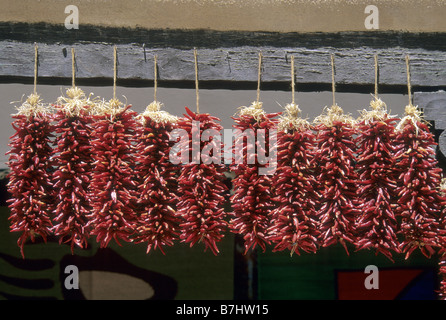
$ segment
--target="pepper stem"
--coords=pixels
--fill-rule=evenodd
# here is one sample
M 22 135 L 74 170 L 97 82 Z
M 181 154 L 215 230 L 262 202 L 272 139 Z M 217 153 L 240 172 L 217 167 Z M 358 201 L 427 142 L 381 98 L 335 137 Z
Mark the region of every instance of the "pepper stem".
M 50 113 L 50 109 L 49 105 L 45 104 L 43 104 L 39 94 L 33 93 L 27 97 L 27 99 L 21 105 L 20 107 L 16 107 L 18 116 L 19 115 L 24 115 L 28 118 L 36 116 L 39 117 L 43 115 L 44 116 Z
M 309 128 L 310 124 L 307 120 L 300 117 L 301 109 L 296 104 L 292 103 L 285 106 L 285 115 L 281 117 L 281 118 L 278 124 L 278 130 L 286 132 L 289 130 L 295 130 L 299 128 Z
M 348 124 L 353 127 L 357 123 L 355 119 L 349 115 L 348 114 L 344 114 L 343 110 L 340 106 L 336 105 L 333 105 L 329 108 L 325 108 L 326 112 L 326 113 L 319 116 L 314 119 L 315 124 L 322 124 L 328 127 L 332 127 L 335 121 L 336 122 L 340 122 Z
M 165 111 L 162 111 L 163 104 L 157 101 L 154 101 L 147 106 L 145 111 L 139 116 L 140 120 L 143 125 L 145 124 L 145 118 L 148 117 L 152 120 L 158 123 L 162 122 L 165 123 L 174 123 L 178 121 L 178 117 L 175 116 Z

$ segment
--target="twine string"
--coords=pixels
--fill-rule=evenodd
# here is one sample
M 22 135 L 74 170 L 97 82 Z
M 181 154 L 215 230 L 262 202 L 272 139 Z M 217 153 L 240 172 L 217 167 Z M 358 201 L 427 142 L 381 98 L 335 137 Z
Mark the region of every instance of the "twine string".
M 406 117 L 402 118 L 395 130 L 399 131 L 403 129 L 406 122 L 411 122 L 415 129 L 415 133 L 417 137 L 420 129 L 417 123 L 426 121 L 422 117 L 422 111 L 418 109 L 418 106 L 414 106 L 412 102 L 411 84 L 410 77 L 410 68 L 409 57 L 410 56 L 406 55 L 405 60 L 406 61 L 407 79 L 408 94 L 409 104 L 405 107 L 405 111 Z
M 72 86 L 74 89 L 75 85 L 75 49 L 73 48 L 71 48 L 72 60 Z
M 114 49 L 114 65 L 113 72 L 114 70 L 113 81 L 113 98 L 115 101 L 116 97 L 116 89 L 117 71 L 117 48 L 115 44 Z
M 375 88 L 374 95 L 376 101 L 378 98 L 378 80 L 379 74 L 378 59 L 376 53 L 374 56 L 374 61 L 375 79 L 375 85 L 374 90 Z
M 332 92 L 333 106 L 337 105 L 336 104 L 335 97 L 335 73 L 334 60 L 334 56 L 335 55 L 331 54 L 331 62 L 332 80 Z
M 409 102 L 409 106 L 412 106 L 412 97 L 411 90 L 410 73 L 410 66 L 409 57 L 407 54 L 405 59 L 406 61 L 407 78 L 408 96 Z
M 259 52 L 258 59 L 258 75 L 257 92 L 257 100 L 256 98 L 257 104 L 258 104 L 260 100 L 260 89 L 261 75 L 262 57 L 262 52 Z
M 38 46 L 36 42 L 35 45 L 35 51 L 34 68 L 34 94 L 37 94 L 37 90 L 36 88 L 37 84 L 38 66 Z
M 155 55 L 154 58 L 154 101 L 157 101 L 157 55 Z
M 292 96 L 292 104 L 295 104 L 295 73 L 294 60 L 294 56 L 295 55 L 291 56 L 291 78 L 292 84 L 291 82 Z
M 195 75 L 195 80 L 196 98 L 196 109 L 197 115 L 199 112 L 199 94 L 198 77 L 198 70 L 197 55 L 197 51 L 195 47 L 194 49 L 194 57 Z

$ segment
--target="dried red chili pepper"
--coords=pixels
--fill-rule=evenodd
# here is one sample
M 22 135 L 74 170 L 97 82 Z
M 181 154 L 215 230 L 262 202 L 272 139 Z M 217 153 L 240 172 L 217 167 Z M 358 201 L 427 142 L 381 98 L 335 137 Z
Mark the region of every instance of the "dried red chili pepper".
M 92 208 L 89 224 L 92 228 L 91 235 L 95 235 L 102 248 L 107 246 L 113 238 L 120 246 L 119 240 L 131 242 L 131 237 L 134 232 L 137 215 L 135 211 L 137 202 L 136 191 L 137 184 L 135 180 L 135 158 L 133 142 L 136 127 L 135 112 L 129 110 L 131 106 L 122 107 L 119 101 L 112 99 L 109 104 L 102 106 L 103 112 L 94 116 L 92 138 L 91 142 L 94 160 L 90 190 L 90 197 Z
M 357 167 L 359 178 L 359 186 L 357 193 L 360 200 L 359 208 L 361 212 L 357 222 L 357 240 L 356 244 L 357 250 L 366 249 L 375 249 L 376 253 L 380 252 L 393 261 L 392 252 L 401 253 L 396 233 L 397 229 L 397 223 L 395 211 L 395 194 L 398 173 L 395 169 L 396 162 L 395 153 L 395 125 L 398 120 L 387 113 L 387 107 L 381 100 L 377 99 L 371 102 L 372 110 L 364 112 L 359 124 Z
M 51 185 L 51 160 L 53 131 L 52 116 L 49 112 L 48 106 L 42 105 L 40 97 L 36 94 L 31 94 L 18 110 L 18 113 L 12 116 L 14 120 L 12 124 L 15 131 L 9 142 L 10 150 L 6 153 L 9 157 L 8 164 L 10 170 L 7 187 L 10 197 L 7 201 L 10 212 L 10 231 L 22 233 L 17 242 L 22 256 L 24 259 L 24 246 L 29 237 L 33 243 L 38 235 L 46 242 L 47 236 L 51 234 L 52 223 L 50 218 L 52 209 Z
M 356 195 L 358 184 L 358 177 L 355 166 L 356 160 L 356 145 L 355 138 L 357 134 L 356 121 L 348 115 L 343 114 L 343 110 L 339 106 L 335 105 L 328 109 L 326 114 L 320 116 L 315 119 L 317 133 L 315 150 L 313 160 L 315 171 L 316 183 L 320 197 L 317 213 L 319 222 L 320 240 L 322 247 L 327 247 L 337 243 L 341 244 L 349 255 L 347 243 L 355 243 L 355 229 L 358 212 Z
M 269 142 L 270 130 L 276 130 L 278 113 L 265 113 L 261 103 L 254 102 L 251 106 L 242 108 L 237 117 L 233 117 L 235 123 L 234 128 L 238 130 L 234 142 L 234 160 L 231 168 L 235 175 L 233 181 L 233 193 L 230 199 L 232 203 L 233 217 L 230 221 L 230 228 L 233 233 L 243 235 L 245 250 L 245 255 L 251 247 L 253 251 L 257 245 L 264 250 L 269 243 L 267 230 L 270 225 L 270 213 L 274 207 L 272 188 L 272 174 L 264 174 L 259 170 L 273 168 L 278 163 L 260 163 L 259 154 L 265 155 L 277 146 L 271 146 Z M 259 144 L 259 130 L 264 130 L 264 146 Z
M 446 300 L 446 254 L 442 254 L 439 259 L 439 270 L 440 286 L 438 291 L 439 297 L 442 300 Z
M 176 128 L 178 119 L 164 111 L 160 111 L 161 106 L 160 102 L 152 102 L 141 116 L 141 123 L 137 131 L 137 141 L 135 149 L 138 159 L 136 166 L 136 174 L 138 178 L 138 211 L 139 219 L 136 227 L 134 239 L 136 243 L 148 242 L 147 253 L 153 248 L 158 249 L 164 254 L 163 246 L 172 246 L 175 240 L 179 240 L 180 228 L 180 218 L 176 211 L 176 207 L 179 170 L 179 166 L 173 164 L 169 159 L 171 149 L 175 142 L 170 140 L 169 134 Z
M 318 225 L 315 208 L 318 197 L 315 189 L 316 181 L 313 172 L 313 151 L 315 140 L 315 136 L 309 123 L 299 117 L 300 109 L 296 104 L 290 104 L 285 107 L 287 112 L 278 125 L 277 169 L 273 179 L 273 199 L 276 206 L 271 213 L 271 223 L 268 229 L 268 238 L 274 245 L 273 251 L 282 251 L 288 249 L 291 255 L 295 252 L 299 255 L 301 250 L 307 252 L 315 253 L 318 248 Z
M 439 267 L 438 274 L 440 282 L 438 293 L 441 300 L 446 300 L 446 201 L 444 201 L 442 205 L 442 209 L 441 214 L 439 220 L 439 230 L 438 232 L 440 248 L 438 253 L 439 257 Z M 442 178 L 439 193 L 444 200 L 446 196 L 446 178 Z
M 91 136 L 91 110 L 94 106 L 94 102 L 87 98 L 81 89 L 74 87 L 67 90 L 67 98 L 61 96 L 55 106 L 57 111 L 55 115 L 55 130 L 57 134 L 52 159 L 56 169 L 53 174 L 53 189 L 55 197 L 54 221 L 54 234 L 59 238 L 59 243 L 70 243 L 72 253 L 75 245 L 85 249 L 88 244 L 89 231 L 87 227 L 88 221 L 87 217 L 91 212 L 91 206 L 89 202 L 88 189 L 91 181 L 92 159 L 90 140 Z
M 197 150 L 198 154 L 193 154 L 188 163 L 182 165 L 180 176 L 178 182 L 178 189 L 179 199 L 177 205 L 178 214 L 182 217 L 180 238 L 182 242 L 189 243 L 191 247 L 198 242 L 204 242 L 205 250 L 209 248 L 216 256 L 219 252 L 217 245 L 223 238 L 227 223 L 225 219 L 227 215 L 224 209 L 225 194 L 227 190 L 225 183 L 225 167 L 222 163 L 222 154 L 223 146 L 221 142 L 214 134 L 220 135 L 223 128 L 218 122 L 218 118 L 206 113 L 199 114 L 193 112 L 186 107 L 186 113 L 178 122 L 178 128 L 187 132 L 188 138 L 179 145 L 180 150 Z M 203 142 L 201 138 L 208 129 L 213 138 Z M 208 158 L 203 158 L 205 154 Z
M 398 198 L 397 214 L 401 219 L 400 233 L 402 234 L 401 251 L 406 254 L 406 260 L 410 255 L 417 248 L 429 259 L 440 245 L 439 233 L 442 205 L 445 200 L 439 191 L 441 181 L 442 171 L 438 166 L 435 151 L 436 142 L 426 123 L 421 118 L 421 110 L 410 104 L 406 109 L 406 115 L 400 122 L 397 127 L 395 141 L 397 162 L 396 167 L 399 173 L 396 190 Z

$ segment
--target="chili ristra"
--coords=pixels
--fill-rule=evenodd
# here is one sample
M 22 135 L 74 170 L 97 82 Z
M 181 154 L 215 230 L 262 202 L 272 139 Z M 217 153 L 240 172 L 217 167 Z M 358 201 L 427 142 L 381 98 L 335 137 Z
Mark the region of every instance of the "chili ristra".
M 227 190 L 225 183 L 225 167 L 222 163 L 222 155 L 221 151 L 223 147 L 221 140 L 215 138 L 214 134 L 220 135 L 223 128 L 219 123 L 220 119 L 205 113 L 195 113 L 186 107 L 186 112 L 178 122 L 178 129 L 183 130 L 187 133 L 189 139 L 184 139 L 179 146 L 180 150 L 192 150 L 192 155 L 187 163 L 182 164 L 178 184 L 179 200 L 177 204 L 178 214 L 182 217 L 180 238 L 182 242 L 189 243 L 191 247 L 198 242 L 204 243 L 205 249 L 209 248 L 216 256 L 220 252 L 216 244 L 221 241 L 227 228 L 226 213 L 224 209 L 225 194 Z M 212 134 L 208 137 L 203 139 L 203 134 L 207 132 Z M 193 155 L 194 150 L 199 152 Z
M 179 240 L 180 230 L 180 218 L 176 211 L 179 170 L 179 166 L 172 163 L 169 159 L 171 149 L 175 142 L 170 139 L 170 134 L 177 126 L 178 118 L 160 110 L 161 104 L 155 101 L 146 108 L 145 112 L 141 114 L 136 136 L 137 138 L 135 152 L 137 157 L 136 170 L 138 181 L 138 207 L 138 220 L 134 236 L 135 243 L 147 243 L 147 253 L 152 249 L 158 249 L 164 254 L 164 247 L 173 245 L 175 241 Z
M 6 153 L 9 155 L 8 164 L 10 171 L 8 175 L 9 180 L 7 187 L 10 197 L 7 201 L 10 212 L 9 220 L 11 232 L 17 232 L 21 233 L 17 243 L 24 259 L 24 245 L 29 238 L 33 243 L 39 235 L 46 243 L 48 235 L 52 234 L 51 214 L 53 206 L 51 175 L 52 168 L 51 164 L 52 142 L 54 131 L 52 123 L 52 115 L 48 106 L 42 103 L 39 95 L 32 93 L 18 109 L 18 113 L 13 115 L 12 126 L 16 132 L 11 136 L 9 144 L 10 150 Z
M 444 202 L 442 206 L 442 211 L 439 220 L 439 229 L 438 233 L 440 246 L 438 254 L 439 256 L 439 264 L 438 275 L 440 280 L 439 291 L 438 289 L 439 296 L 441 300 L 446 300 L 446 202 Z M 446 178 L 443 178 L 440 187 L 439 193 L 442 198 L 446 197 Z
M 399 174 L 396 191 L 398 200 L 396 212 L 401 220 L 400 232 L 403 238 L 400 246 L 407 259 L 415 249 L 419 249 L 429 259 L 440 245 L 439 233 L 441 212 L 444 198 L 439 191 L 443 171 L 438 166 L 435 151 L 436 142 L 426 122 L 421 119 L 421 110 L 410 104 L 406 109 L 406 115 L 397 126 L 395 139 L 396 151 L 395 156 L 397 160 L 396 167 Z
M 446 300 L 446 254 L 443 253 L 440 257 L 439 260 L 439 268 L 440 286 L 438 292 L 439 292 L 439 296 L 441 300 Z
M 269 143 L 269 138 L 270 130 L 276 130 L 278 113 L 265 113 L 260 102 L 254 102 L 251 106 L 242 108 L 237 116 L 232 119 L 236 122 L 233 126 L 238 132 L 235 137 L 233 150 L 235 150 L 234 159 L 231 168 L 235 175 L 232 181 L 233 189 L 233 193 L 230 199 L 232 204 L 233 216 L 230 222 L 230 229 L 233 233 L 238 234 L 243 236 L 245 249 L 245 255 L 249 249 L 255 250 L 257 244 L 263 251 L 270 242 L 268 239 L 267 230 L 270 225 L 270 213 L 274 207 L 272 188 L 272 174 L 260 174 L 259 170 L 277 164 L 263 164 L 258 161 L 258 157 L 259 153 L 265 154 L 272 149 Z M 259 134 L 259 130 L 264 130 L 265 143 L 262 145 L 258 143 Z M 248 139 L 245 134 L 251 135 Z
M 98 106 L 100 113 L 94 116 L 92 139 L 92 148 L 94 160 L 90 190 L 90 199 L 92 207 L 91 219 L 88 224 L 92 227 L 91 235 L 95 235 L 102 248 L 106 247 L 112 238 L 120 245 L 120 240 L 131 242 L 137 220 L 136 207 L 137 198 L 136 193 L 137 184 L 135 180 L 135 159 L 133 142 L 135 133 L 136 123 L 135 117 L 137 113 L 130 110 L 130 105 L 123 107 L 118 100 L 113 99 L 108 103 Z
M 315 190 L 316 182 L 313 173 L 312 161 L 315 136 L 310 124 L 299 116 L 300 110 L 296 104 L 290 104 L 285 107 L 286 113 L 278 124 L 277 170 L 273 178 L 272 187 L 275 207 L 270 214 L 271 223 L 267 230 L 268 238 L 274 245 L 273 251 L 290 250 L 290 254 L 296 253 L 300 255 L 300 251 L 315 253 L 318 248 L 318 225 L 315 208 L 318 197 Z
M 55 126 L 56 138 L 52 158 L 55 170 L 52 176 L 55 205 L 53 221 L 54 227 L 54 235 L 59 238 L 59 242 L 70 244 L 72 253 L 75 245 L 81 248 L 86 248 L 88 244 L 89 232 L 87 227 L 88 221 L 88 216 L 91 212 L 91 205 L 89 201 L 88 189 L 91 181 L 92 160 L 91 147 L 91 128 L 92 118 L 91 113 L 95 103 L 88 98 L 81 89 L 74 87 L 67 90 L 67 97 L 60 97 L 54 107 L 56 111 L 54 118 L 56 122 Z
M 395 126 L 398 119 L 389 115 L 385 103 L 379 99 L 375 99 L 371 104 L 371 109 L 363 112 L 359 125 L 357 167 L 359 178 L 359 183 L 357 191 L 358 199 L 360 199 L 359 208 L 361 212 L 357 222 L 357 240 L 355 244 L 357 250 L 366 249 L 375 249 L 377 253 L 381 253 L 393 261 L 392 254 L 401 252 L 397 236 L 397 223 L 395 210 L 396 200 L 395 201 L 398 174 L 396 170 L 395 145 Z
M 342 108 L 334 104 L 322 115 L 315 119 L 317 136 L 314 150 L 313 165 L 317 188 L 320 200 L 316 209 L 319 223 L 320 243 L 323 248 L 339 243 L 343 246 L 349 255 L 347 243 L 355 243 L 355 224 L 358 216 L 357 199 L 356 193 L 358 188 L 358 175 L 355 168 L 357 146 L 355 142 L 355 137 L 358 133 L 355 120 L 351 117 L 344 114 Z

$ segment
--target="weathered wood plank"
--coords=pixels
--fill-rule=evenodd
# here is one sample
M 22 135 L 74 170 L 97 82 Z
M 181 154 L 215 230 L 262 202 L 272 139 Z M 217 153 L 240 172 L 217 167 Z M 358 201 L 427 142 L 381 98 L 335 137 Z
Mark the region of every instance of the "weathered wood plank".
M 419 92 L 415 92 L 413 103 L 423 110 L 423 115 L 425 119 L 432 123 L 432 128 L 435 135 L 436 141 L 438 143 L 437 152 L 437 158 L 442 169 L 446 172 L 446 92 L 442 91 L 427 93 Z
M 428 86 L 441 87 L 446 86 L 446 54 L 441 51 L 429 51 L 418 48 L 389 48 L 375 49 L 367 47 L 347 48 L 322 47 L 312 49 L 301 47 L 276 47 L 266 46 L 262 47 L 240 46 L 241 47 L 198 48 L 199 81 L 257 81 L 258 52 L 262 51 L 263 56 L 262 75 L 262 82 L 290 82 L 290 56 L 295 55 L 296 83 L 331 83 L 330 53 L 335 53 L 336 75 L 336 82 L 340 84 L 365 84 L 369 85 L 374 83 L 374 66 L 373 55 L 378 53 L 380 72 L 380 83 L 388 85 L 406 85 L 407 79 L 404 55 L 409 54 L 411 63 L 411 82 L 413 86 Z M 118 79 L 138 79 L 153 80 L 153 56 L 158 55 L 158 79 L 170 81 L 191 81 L 195 80 L 193 49 L 165 48 L 154 48 L 137 44 L 118 44 Z M 76 50 L 76 78 L 113 78 L 113 45 L 101 43 L 77 43 L 69 46 L 61 43 L 39 43 L 39 77 L 71 78 L 71 46 Z M 29 43 L 6 40 L 0 42 L 0 76 L 33 77 L 34 43 Z
M 159 81 L 194 81 L 193 48 L 197 46 L 199 55 L 199 81 L 257 82 L 257 56 L 259 51 L 263 51 L 262 81 L 271 83 L 290 82 L 290 55 L 296 55 L 297 84 L 329 84 L 331 80 L 330 53 L 336 53 L 336 80 L 338 84 L 369 85 L 374 83 L 373 54 L 379 54 L 380 72 L 380 83 L 388 86 L 406 85 L 404 54 L 411 55 L 412 86 L 446 87 L 446 33 L 358 32 L 318 33 L 232 32 L 205 30 L 155 30 L 89 26 L 84 24 L 80 30 L 68 30 L 61 25 L 0 22 L 0 77 L 29 78 L 33 76 L 33 41 L 39 42 L 39 77 L 59 79 L 71 77 L 71 66 L 70 47 L 76 48 L 77 79 L 112 79 L 112 44 L 118 44 L 118 78 L 129 80 L 153 80 L 153 54 L 158 55 Z

